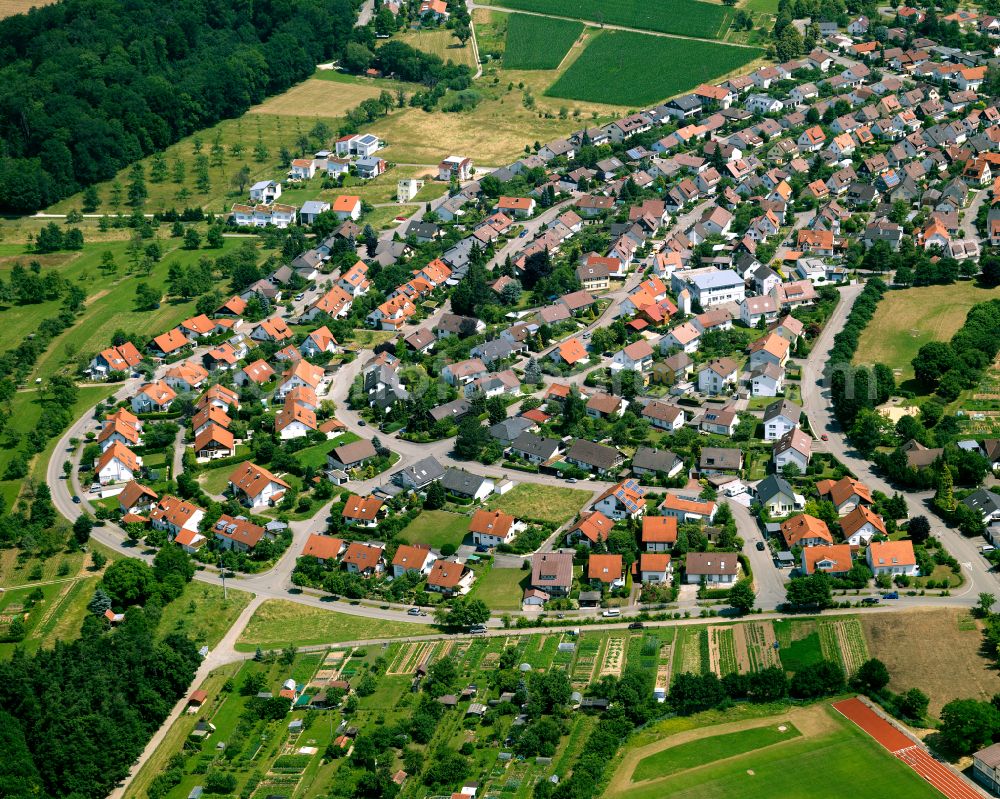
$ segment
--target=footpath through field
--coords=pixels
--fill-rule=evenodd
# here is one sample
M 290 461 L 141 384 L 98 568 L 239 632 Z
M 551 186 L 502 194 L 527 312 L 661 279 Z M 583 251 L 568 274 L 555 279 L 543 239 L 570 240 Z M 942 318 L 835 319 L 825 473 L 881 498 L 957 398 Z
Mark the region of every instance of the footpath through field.
M 833 707 L 865 732 L 934 787 L 950 799 L 982 799 L 985 794 L 974 787 L 948 766 L 934 759 L 925 748 L 883 718 L 858 698 L 836 702 Z

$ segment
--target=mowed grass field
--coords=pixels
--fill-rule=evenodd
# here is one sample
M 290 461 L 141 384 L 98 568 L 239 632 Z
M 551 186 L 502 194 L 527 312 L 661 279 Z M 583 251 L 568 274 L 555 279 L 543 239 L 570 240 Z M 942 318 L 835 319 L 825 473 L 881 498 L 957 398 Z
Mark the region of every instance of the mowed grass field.
M 1000 290 L 981 288 L 972 282 L 964 281 L 952 285 L 920 287 L 887 292 L 878 306 L 873 318 L 862 334 L 854 360 L 858 364 L 871 364 L 880 362 L 898 370 L 897 381 L 913 378 L 912 360 L 923 344 L 933 341 L 946 341 L 961 327 L 970 308 L 980 302 L 1000 298 Z
M 589 491 L 565 487 L 526 483 L 521 483 L 503 495 L 493 497 L 487 502 L 489 508 L 501 510 L 514 516 L 518 519 L 561 524 L 571 519 L 592 496 Z
M 546 95 L 603 103 L 614 103 L 635 107 L 654 103 L 688 90 L 741 67 L 756 59 L 762 53 L 758 49 L 691 40 L 673 39 L 619 31 L 606 31 L 598 36 L 547 91 Z
M 837 714 L 828 704 L 787 711 L 762 723 L 760 719 L 713 726 L 701 726 L 637 750 L 628 748 L 604 795 L 632 799 L 758 799 L 842 799 L 847 796 L 904 796 L 908 799 L 940 799 L 940 794 L 853 724 Z M 637 763 L 653 749 L 669 750 L 674 745 L 699 744 L 691 750 L 687 769 L 637 784 L 629 780 Z M 760 743 L 759 747 L 741 754 L 714 738 L 746 730 L 750 731 L 742 745 Z M 769 729 L 790 722 L 801 734 L 776 743 Z
M 258 646 L 266 649 L 285 647 L 291 643 L 297 646 L 303 646 L 350 641 L 425 635 L 435 631 L 427 625 L 371 618 L 308 606 L 285 600 L 267 600 L 255 612 L 236 645 L 238 651 L 253 651 Z
M 382 90 L 375 81 L 359 82 L 336 81 L 314 78 L 310 78 L 294 86 L 283 94 L 277 95 L 250 109 L 249 115 L 270 114 L 295 117 L 309 115 L 336 118 L 341 117 L 364 100 L 378 97 Z
M 401 532 L 401 538 L 411 544 L 425 544 L 438 551 L 446 544 L 450 544 L 456 548 L 461 545 L 468 531 L 470 519 L 466 516 L 445 511 L 437 510 L 425 510 Z
M 662 0 L 652 3 L 641 0 L 493 0 L 494 4 L 503 7 L 601 23 L 709 39 L 719 38 L 730 27 L 733 12 L 724 5 L 691 0 Z
M 557 69 L 574 43 L 580 37 L 584 27 L 582 23 L 578 22 L 519 14 L 512 14 L 509 18 L 503 61 L 503 66 L 508 69 L 532 70 L 541 69 Z
M 782 743 L 801 736 L 800 732 L 788 721 L 723 734 L 679 744 L 643 758 L 637 765 L 632 775 L 632 782 L 639 782 L 665 776 L 753 751 L 778 743 Z

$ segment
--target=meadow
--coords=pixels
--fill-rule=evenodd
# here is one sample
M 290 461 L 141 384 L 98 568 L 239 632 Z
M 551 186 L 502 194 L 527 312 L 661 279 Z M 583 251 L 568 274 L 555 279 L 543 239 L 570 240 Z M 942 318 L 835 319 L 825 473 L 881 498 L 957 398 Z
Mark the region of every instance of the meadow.
M 962 325 L 970 308 L 977 303 L 997 298 L 997 291 L 981 288 L 971 281 L 961 281 L 952 285 L 919 287 L 890 291 L 886 293 L 877 308 L 874 316 L 861 335 L 854 362 L 858 364 L 883 363 L 897 371 L 897 383 L 913 378 L 912 360 L 922 345 L 932 341 L 947 341 Z
M 757 58 L 762 53 L 759 49 L 698 41 L 674 39 L 620 31 L 605 31 L 594 40 L 581 55 L 545 93 L 550 96 L 604 103 L 614 103 L 636 107 L 652 104 L 691 89 L 700 84 L 742 67 Z
M 732 11 L 725 6 L 694 0 L 664 0 L 658 3 L 647 3 L 640 0 L 552 0 L 496 0 L 496 5 L 508 8 L 614 25 L 707 39 L 720 38 L 730 26 Z
M 498 509 L 513 515 L 518 519 L 535 521 L 543 523 L 563 524 L 579 512 L 583 505 L 593 495 L 588 491 L 565 487 L 537 484 L 521 483 L 503 495 L 495 495 L 488 500 L 487 504 L 490 509 Z
M 535 70 L 557 69 L 583 31 L 584 25 L 578 22 L 519 14 L 511 14 L 509 20 L 503 64 L 506 69 Z
M 467 65 L 474 73 L 477 66 L 475 61 L 474 52 L 471 42 L 467 42 L 463 47 L 450 30 L 443 28 L 412 31 L 408 31 L 398 35 L 397 39 L 415 48 L 438 56 L 445 62 L 450 61 L 460 65 Z
M 235 647 L 239 651 L 252 651 L 259 646 L 263 648 L 281 648 L 293 642 L 297 646 L 305 646 L 377 638 L 391 638 L 430 634 L 434 631 L 428 625 L 371 618 L 312 607 L 285 600 L 268 600 L 261 605 L 253 615 Z
M 530 575 L 526 571 L 519 569 L 492 568 L 484 574 L 478 575 L 471 594 L 471 598 L 482 600 L 492 609 L 500 611 L 521 609 L 523 592 L 530 580 Z

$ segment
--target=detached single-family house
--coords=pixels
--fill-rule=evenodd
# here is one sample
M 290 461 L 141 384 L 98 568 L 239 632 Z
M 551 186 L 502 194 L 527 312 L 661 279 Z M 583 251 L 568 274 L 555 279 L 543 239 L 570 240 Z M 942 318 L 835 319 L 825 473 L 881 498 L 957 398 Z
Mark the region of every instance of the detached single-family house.
M 822 571 L 833 577 L 842 577 L 847 575 L 853 565 L 853 560 L 851 546 L 847 544 L 837 544 L 833 545 L 809 546 L 803 547 L 801 552 L 800 569 L 805 575 L 811 575 L 818 571 Z
M 427 576 L 437 557 L 428 545 L 421 544 L 403 544 L 398 547 L 391 564 L 393 577 L 398 578 L 407 573 L 416 573 Z
M 643 551 L 650 553 L 662 553 L 671 551 L 677 542 L 678 526 L 678 519 L 674 516 L 652 516 L 648 515 L 643 518 L 640 539 Z
M 624 584 L 622 555 L 618 554 L 591 554 L 588 559 L 587 570 L 587 578 L 590 582 L 606 586 L 611 589 L 621 588 Z
M 709 585 L 727 585 L 735 583 L 738 579 L 741 572 L 741 566 L 735 553 L 713 552 L 689 552 L 685 558 L 685 583 L 690 584 L 699 584 L 703 582 Z
M 881 517 L 876 514 L 864 505 L 858 505 L 840 520 L 841 529 L 845 541 L 852 546 L 856 547 L 869 544 L 875 536 L 887 536 L 887 529 Z
M 502 544 L 510 544 L 518 533 L 527 528 L 525 522 L 519 522 L 511 515 L 498 510 L 479 509 L 474 514 L 470 522 L 469 530 L 472 534 L 473 542 L 478 546 L 496 547 Z
M 531 580 L 530 587 L 544 592 L 551 597 L 561 597 L 568 596 L 572 588 L 573 580 L 573 554 L 562 552 L 539 552 L 532 555 L 531 564 Z
M 783 541 L 788 549 L 798 546 L 820 546 L 833 544 L 833 538 L 825 522 L 811 515 L 802 513 L 794 516 L 782 522 L 780 526 L 780 530 Z
M 290 486 L 265 468 L 252 463 L 248 462 L 239 466 L 230 474 L 228 483 L 229 489 L 233 496 L 243 504 L 249 507 L 262 507 L 278 502 Z
M 635 480 L 630 479 L 618 483 L 605 491 L 592 505 L 593 509 L 614 520 L 633 519 L 640 517 L 645 513 L 645 489 Z
M 894 576 L 898 575 L 919 576 L 919 571 L 912 542 L 905 540 L 900 541 L 872 542 L 868 547 L 866 553 L 866 559 L 875 577 L 886 575 Z

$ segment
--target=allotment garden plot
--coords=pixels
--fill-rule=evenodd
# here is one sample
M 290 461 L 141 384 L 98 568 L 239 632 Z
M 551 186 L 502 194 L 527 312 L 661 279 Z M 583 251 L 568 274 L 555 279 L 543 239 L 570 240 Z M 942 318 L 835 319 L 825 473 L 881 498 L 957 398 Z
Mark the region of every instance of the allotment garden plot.
M 733 46 L 711 42 L 668 38 L 621 31 L 606 31 L 597 36 L 556 82 L 546 92 L 548 96 L 636 107 L 649 105 L 694 88 L 698 85 L 740 68 L 759 57 L 762 52 L 755 48 Z

